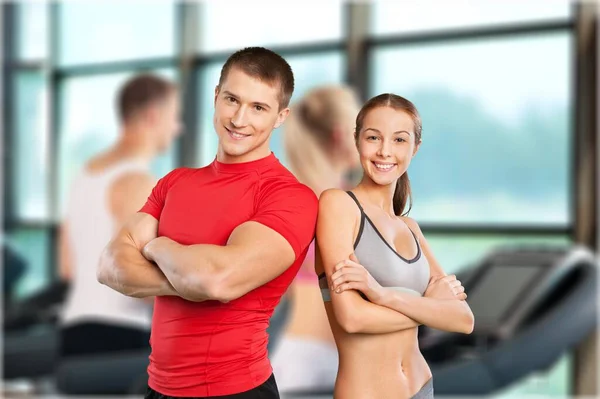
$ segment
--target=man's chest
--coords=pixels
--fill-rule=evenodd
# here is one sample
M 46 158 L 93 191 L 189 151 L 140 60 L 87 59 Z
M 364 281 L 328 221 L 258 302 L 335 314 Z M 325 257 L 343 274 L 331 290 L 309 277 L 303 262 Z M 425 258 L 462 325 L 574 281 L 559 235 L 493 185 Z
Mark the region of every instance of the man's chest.
M 159 222 L 159 235 L 168 237 L 184 245 L 199 244 L 211 244 L 224 245 L 232 232 L 236 227 L 249 220 L 255 214 L 255 203 L 257 184 L 251 181 L 228 181 L 227 179 L 209 182 L 189 183 L 184 186 L 176 186 L 169 190 Z

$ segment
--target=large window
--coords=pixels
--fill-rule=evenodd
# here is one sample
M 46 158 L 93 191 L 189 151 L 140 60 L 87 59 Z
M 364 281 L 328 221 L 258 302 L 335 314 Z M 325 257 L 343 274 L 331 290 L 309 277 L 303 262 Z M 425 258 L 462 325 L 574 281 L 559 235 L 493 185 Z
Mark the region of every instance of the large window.
M 342 38 L 342 10 L 341 1 L 337 0 L 326 1 L 318 3 L 286 2 L 271 0 L 262 0 L 250 2 L 238 1 L 231 2 L 207 1 L 200 10 L 200 16 L 199 33 L 202 39 L 197 41 L 202 52 L 231 51 L 239 48 L 258 45 L 263 46 L 287 46 L 300 44 L 321 42 L 325 40 L 338 40 Z M 315 13 L 315 6 L 319 8 Z
M 292 103 L 303 96 L 308 89 L 321 84 L 334 84 L 342 82 L 344 56 L 338 52 L 309 55 L 285 56 L 289 63 L 294 73 L 295 83 L 295 89 L 291 101 Z M 202 138 L 199 151 L 199 165 L 203 166 L 211 162 L 215 158 L 218 140 L 213 125 L 214 101 L 214 88 L 218 83 L 222 64 L 222 60 L 203 69 L 200 75 L 201 104 L 202 108 L 199 114 L 201 118 L 199 125 L 201 129 L 200 137 Z M 283 146 L 281 128 L 274 130 L 271 142 L 271 148 L 281 162 L 286 164 L 286 157 Z
M 49 215 L 49 195 L 48 187 L 50 162 L 49 155 L 48 114 L 48 98 L 46 78 L 43 72 L 35 71 L 25 71 L 18 74 L 13 82 L 14 104 L 13 122 L 10 131 L 12 135 L 12 142 L 16 149 L 12 156 L 12 179 L 13 185 L 11 195 L 17 218 L 34 221 L 45 220 Z
M 459 224 L 567 225 L 571 222 L 569 196 L 572 131 L 571 106 L 571 47 L 569 33 L 523 35 L 506 38 L 478 39 L 426 44 L 382 47 L 375 50 L 373 55 L 372 94 L 391 91 L 410 99 L 420 111 L 423 123 L 423 143 L 409 170 L 415 195 L 414 216 L 421 221 L 430 223 Z
M 136 60 L 141 58 L 164 57 L 171 57 L 175 55 L 175 7 L 172 1 L 135 1 L 121 2 L 90 1 L 80 2 L 65 2 L 59 4 L 59 65 L 85 64 L 102 62 Z
M 449 31 L 453 29 L 467 29 L 497 27 L 516 24 L 562 20 L 569 18 L 571 14 L 571 3 L 567 0 L 546 0 L 512 1 L 508 3 L 504 0 L 466 1 L 458 1 L 448 2 L 433 0 L 407 1 L 383 0 L 374 0 L 373 9 L 370 27 L 374 35 L 399 34 L 438 31 Z
M 17 16 L 17 34 L 13 36 L 16 49 L 16 58 L 23 61 L 40 60 L 46 58 L 49 41 L 47 40 L 49 32 L 48 25 L 48 14 L 49 6 L 47 2 L 43 1 L 23 1 L 16 10 Z
M 423 144 L 409 169 L 414 202 L 411 214 L 420 224 L 438 261 L 447 273 L 457 273 L 470 267 L 497 247 L 533 244 L 547 246 L 568 245 L 572 242 L 574 195 L 574 71 L 573 5 L 567 0 L 504 1 L 500 0 L 446 2 L 378 0 L 366 3 L 368 19 L 347 11 L 349 4 L 336 0 L 317 3 L 278 2 L 273 0 L 184 2 L 176 0 L 114 2 L 96 0 L 83 2 L 28 1 L 1 6 L 15 10 L 14 33 L 9 39 L 11 60 L 15 61 L 9 72 L 10 122 L 3 127 L 11 147 L 7 149 L 9 162 L 4 174 L 10 188 L 6 219 L 11 222 L 3 237 L 28 264 L 28 273 L 18 284 L 17 295 L 24 296 L 46 285 L 55 272 L 56 229 L 65 210 L 67 193 L 72 179 L 90 157 L 114 143 L 120 131 L 114 102 L 118 87 L 135 72 L 152 70 L 177 81 L 177 76 L 194 79 L 181 85 L 187 127 L 176 145 L 153 163 L 153 173 L 159 178 L 176 166 L 204 167 L 214 159 L 218 141 L 213 125 L 213 95 L 226 54 L 245 46 L 264 46 L 278 48 L 291 65 L 297 81 L 292 104 L 311 88 L 322 84 L 355 83 L 363 100 L 383 92 L 395 92 L 416 103 L 423 121 Z M 571 355 L 566 355 L 558 364 L 494 395 L 498 398 L 517 398 L 526 394 L 571 395 Z M 286 165 L 281 128 L 273 132 L 271 147 L 278 158 Z M 362 39 L 366 27 L 367 40 L 357 47 L 347 39 Z

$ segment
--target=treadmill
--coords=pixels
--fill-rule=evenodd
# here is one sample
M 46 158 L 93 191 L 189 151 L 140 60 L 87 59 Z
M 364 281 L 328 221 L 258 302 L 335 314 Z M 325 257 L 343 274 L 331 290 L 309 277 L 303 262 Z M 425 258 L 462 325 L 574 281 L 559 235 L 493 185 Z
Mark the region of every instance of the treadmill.
M 564 354 L 573 349 L 597 327 L 598 259 L 591 252 L 584 248 L 515 247 L 499 249 L 489 255 L 467 273 L 459 277 L 468 295 L 468 302 L 475 317 L 475 326 L 471 335 L 444 332 L 426 327 L 420 327 L 419 339 L 421 350 L 432 370 L 435 393 L 441 395 L 480 395 L 493 393 L 506 387 L 536 371 L 548 369 Z

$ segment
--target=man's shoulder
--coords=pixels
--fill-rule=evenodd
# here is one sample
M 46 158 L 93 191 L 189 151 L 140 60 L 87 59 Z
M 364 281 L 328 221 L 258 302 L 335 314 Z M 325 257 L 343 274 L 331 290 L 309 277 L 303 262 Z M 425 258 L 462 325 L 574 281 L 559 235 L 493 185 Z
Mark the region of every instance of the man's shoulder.
M 160 179 L 163 183 L 170 187 L 176 183 L 185 179 L 186 177 L 191 176 L 196 169 L 191 168 L 187 167 L 177 167 L 172 170 L 165 175 Z
M 289 178 L 295 180 L 297 180 L 293 174 L 285 165 L 281 163 L 281 161 L 277 159 L 275 162 L 273 162 L 261 171 L 261 177 L 266 178 L 270 177 L 277 178 L 275 177 L 284 178 Z
M 309 198 L 318 201 L 316 195 L 312 189 L 306 185 L 298 181 L 298 179 L 290 172 L 285 168 L 281 173 L 271 173 L 261 176 L 260 183 L 260 191 L 267 191 L 273 193 L 280 193 L 282 194 L 287 193 L 290 195 L 298 196 L 302 198 Z

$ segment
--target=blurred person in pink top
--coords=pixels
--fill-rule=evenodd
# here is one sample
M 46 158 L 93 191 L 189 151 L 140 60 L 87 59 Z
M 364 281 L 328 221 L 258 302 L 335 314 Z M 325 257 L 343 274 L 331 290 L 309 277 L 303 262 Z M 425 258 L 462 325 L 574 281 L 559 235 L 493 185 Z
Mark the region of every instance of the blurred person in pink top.
M 319 196 L 325 190 L 331 188 L 344 188 L 350 186 L 349 176 L 353 168 L 358 166 L 358 156 L 353 137 L 354 122 L 360 106 L 357 96 L 351 88 L 343 86 L 322 86 L 313 89 L 294 105 L 284 127 L 283 138 L 289 167 L 299 181 L 307 185 Z M 314 241 L 298 274 L 287 293 L 290 304 L 290 315 L 271 356 L 274 372 L 281 392 L 307 391 L 333 388 L 338 368 L 338 355 L 323 303 L 314 266 Z

